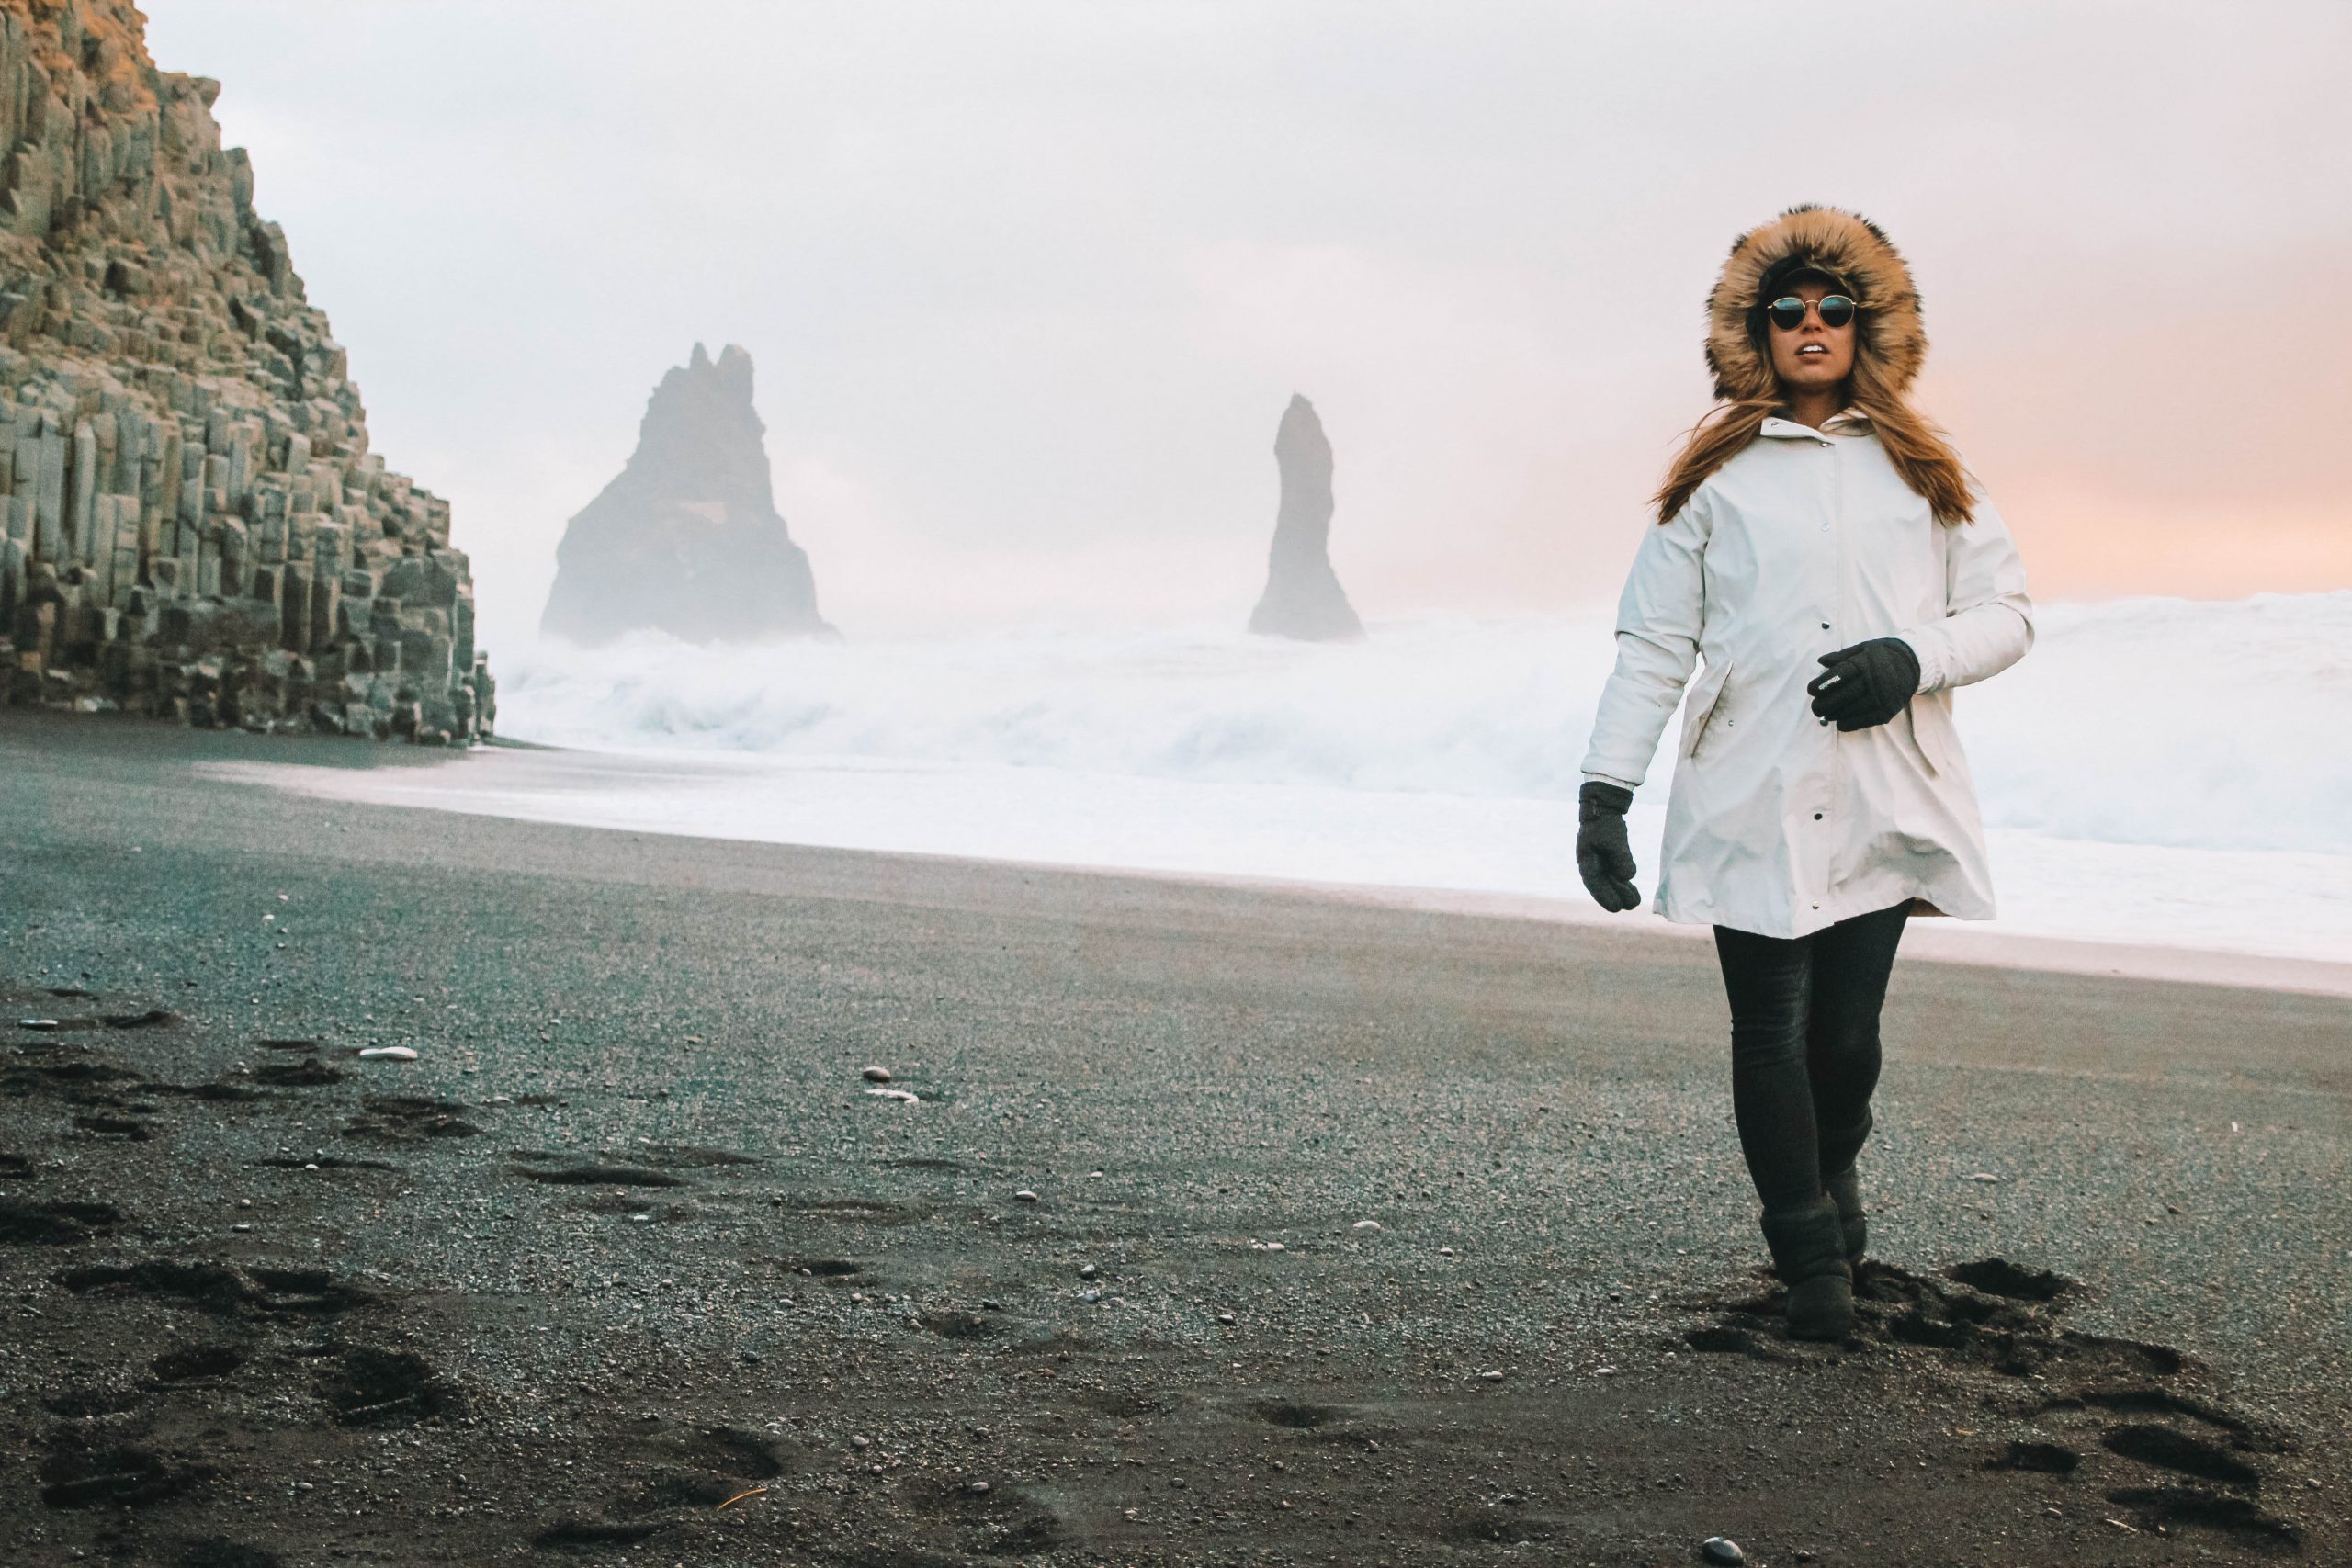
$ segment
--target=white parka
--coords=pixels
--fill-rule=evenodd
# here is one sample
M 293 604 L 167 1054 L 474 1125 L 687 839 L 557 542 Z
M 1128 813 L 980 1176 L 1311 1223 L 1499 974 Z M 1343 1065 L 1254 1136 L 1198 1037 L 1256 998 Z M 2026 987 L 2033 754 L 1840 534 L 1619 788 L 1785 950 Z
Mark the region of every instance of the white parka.
M 1599 706 L 1585 773 L 1637 787 L 1686 683 L 1690 689 L 1669 797 L 1656 911 L 1668 918 L 1789 939 L 1911 899 L 1915 911 L 1989 919 L 1995 907 L 1978 807 L 1953 721 L 1951 692 L 2013 664 L 2032 643 L 2032 612 L 2017 548 L 1992 504 L 1978 497 L 1971 522 L 1945 525 L 1902 479 L 1865 418 L 1849 410 L 1816 430 L 1775 417 L 1666 524 L 1648 526 L 1619 604 L 1616 663 Z M 1901 637 L 1919 657 L 1920 692 L 1891 723 L 1845 733 L 1811 714 L 1806 684 L 1823 671 L 1819 655 L 1888 635 Z

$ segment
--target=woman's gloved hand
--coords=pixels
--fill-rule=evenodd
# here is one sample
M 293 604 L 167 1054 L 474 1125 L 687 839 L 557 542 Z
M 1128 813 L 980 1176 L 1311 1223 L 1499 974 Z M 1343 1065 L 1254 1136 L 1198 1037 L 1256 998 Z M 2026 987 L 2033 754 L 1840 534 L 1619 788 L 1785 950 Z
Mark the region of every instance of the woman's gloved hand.
M 1640 904 L 1640 894 L 1634 882 L 1637 868 L 1629 845 L 1625 816 L 1634 799 L 1631 790 L 1598 780 L 1587 780 L 1579 790 L 1579 829 L 1577 844 L 1577 867 L 1588 891 L 1603 908 L 1614 913 L 1633 909 Z
M 1919 687 L 1920 667 L 1915 651 L 1899 637 L 1881 637 L 1851 646 L 1820 657 L 1819 662 L 1828 668 L 1808 685 L 1813 714 L 1835 724 L 1843 732 L 1885 724 L 1902 711 Z

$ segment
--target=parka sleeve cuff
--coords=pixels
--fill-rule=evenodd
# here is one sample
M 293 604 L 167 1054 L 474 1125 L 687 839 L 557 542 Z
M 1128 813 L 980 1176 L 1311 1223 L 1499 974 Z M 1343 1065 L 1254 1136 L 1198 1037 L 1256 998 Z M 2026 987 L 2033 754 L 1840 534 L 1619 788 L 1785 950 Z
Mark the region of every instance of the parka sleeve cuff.
M 2034 636 L 2031 603 L 2022 592 L 2015 592 L 1953 611 L 1939 625 L 1905 627 L 1894 635 L 1915 653 L 1921 667 L 1917 693 L 1926 694 L 1980 682 L 2015 663 L 2030 648 Z

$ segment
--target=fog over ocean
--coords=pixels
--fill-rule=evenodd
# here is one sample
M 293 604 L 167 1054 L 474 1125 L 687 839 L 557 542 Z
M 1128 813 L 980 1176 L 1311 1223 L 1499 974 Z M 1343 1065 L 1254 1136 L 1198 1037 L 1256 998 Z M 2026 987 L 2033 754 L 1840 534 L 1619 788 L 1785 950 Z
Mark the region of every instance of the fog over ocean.
M 1224 628 L 990 633 L 705 649 L 649 637 L 590 653 L 558 647 L 501 650 L 500 732 L 515 739 L 675 761 L 623 787 L 477 802 L 464 808 L 658 831 L 1207 874 L 1582 898 L 1573 866 L 1574 796 L 1593 707 L 1613 653 L 1607 609 L 1535 619 L 1375 624 L 1363 645 L 1285 644 Z M 1957 694 L 1959 720 L 1984 808 L 2006 931 L 2311 958 L 2352 960 L 2352 592 L 2212 602 L 2147 598 L 2042 605 L 2037 648 L 2013 671 Z M 1648 895 L 1677 728 L 1670 725 L 1633 818 Z

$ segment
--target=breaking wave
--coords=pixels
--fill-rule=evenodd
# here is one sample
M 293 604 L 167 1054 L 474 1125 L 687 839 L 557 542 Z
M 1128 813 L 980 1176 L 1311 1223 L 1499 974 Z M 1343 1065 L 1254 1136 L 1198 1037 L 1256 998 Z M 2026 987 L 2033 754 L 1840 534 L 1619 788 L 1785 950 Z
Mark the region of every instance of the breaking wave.
M 550 644 L 502 660 L 501 731 L 519 739 L 597 750 L 728 752 L 941 767 L 1018 767 L 1191 781 L 1547 800 L 1569 799 L 1611 649 L 1606 611 L 1533 619 L 1440 619 L 1377 626 L 1362 645 L 1299 646 L 1220 631 L 1154 629 L 1120 634 L 1034 630 L 941 637 L 700 649 L 650 636 L 586 653 Z M 2015 670 L 1958 695 L 1959 714 L 1988 824 L 2058 838 L 2200 848 L 2352 852 L 2352 592 L 2212 602 L 2144 598 L 2043 607 L 2037 649 Z M 1661 800 L 1668 769 L 1660 762 L 1643 793 Z

